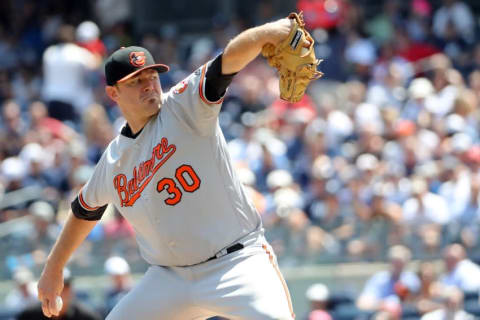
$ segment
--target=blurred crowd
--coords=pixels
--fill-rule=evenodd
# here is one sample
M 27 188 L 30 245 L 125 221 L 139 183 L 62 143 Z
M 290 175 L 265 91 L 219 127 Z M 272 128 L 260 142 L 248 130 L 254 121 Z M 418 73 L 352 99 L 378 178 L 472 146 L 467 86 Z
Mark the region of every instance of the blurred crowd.
M 446 246 L 442 254 L 442 260 L 439 264 L 428 261 L 422 261 L 416 264 L 415 268 L 407 268 L 411 260 L 411 251 L 403 245 L 396 245 L 391 247 L 388 252 L 389 265 L 387 269 L 376 272 L 368 279 L 360 293 L 356 296 L 343 292 L 331 292 L 327 286 L 321 283 L 312 284 L 306 292 L 306 297 L 310 304 L 311 310 L 305 319 L 311 320 L 344 319 L 420 319 L 424 320 L 441 319 L 456 319 L 471 320 L 480 318 L 479 292 L 480 288 L 480 267 L 469 259 L 462 245 L 457 243 Z
M 464 297 L 472 298 L 463 282 L 453 281 L 457 263 L 449 263 L 450 253 L 460 261 L 468 261 L 469 270 L 477 270 L 480 259 L 480 113 L 480 53 L 478 16 L 470 2 L 459 0 L 391 0 L 378 3 L 376 12 L 366 12 L 362 4 L 348 0 L 297 0 L 296 8 L 303 11 L 307 27 L 314 38 L 317 57 L 325 59 L 319 68 L 326 75 L 311 85 L 301 102 L 291 104 L 279 99 L 278 80 L 276 72 L 259 57 L 236 76 L 228 91 L 219 117 L 237 172 L 263 219 L 267 238 L 275 249 L 281 266 L 326 263 L 371 261 L 392 261 L 392 269 L 369 280 L 357 298 L 349 300 L 352 310 L 380 310 L 374 319 L 397 319 L 401 309 L 411 307 L 422 314 L 461 306 Z M 121 46 L 138 44 L 149 49 L 158 61 L 171 66 L 171 72 L 161 75 L 162 88 L 166 91 L 202 64 L 218 54 L 231 38 L 247 27 L 285 16 L 289 12 L 279 12 L 273 0 L 257 1 L 248 18 L 234 11 L 231 19 L 215 14 L 208 34 L 183 33 L 173 24 L 159 24 L 157 29 L 135 35 L 129 0 L 103 0 L 78 2 L 24 0 L 0 2 L 0 27 L 0 255 L 4 264 L 0 269 L 0 277 L 14 279 L 17 271 L 26 268 L 38 274 L 67 214 L 70 202 L 89 177 L 102 152 L 124 123 L 115 106 L 104 94 L 103 59 Z M 71 261 L 70 268 L 77 274 L 98 274 L 107 258 L 113 255 L 126 258 L 133 269 L 144 267 L 135 245 L 133 230 L 112 206 Z M 403 264 L 412 259 L 423 261 L 416 273 L 400 276 Z M 445 259 L 445 268 L 435 269 L 429 261 Z M 330 319 L 326 310 L 308 319 Z M 424 319 L 444 319 L 437 314 Z M 442 279 L 435 276 L 440 269 L 444 273 Z

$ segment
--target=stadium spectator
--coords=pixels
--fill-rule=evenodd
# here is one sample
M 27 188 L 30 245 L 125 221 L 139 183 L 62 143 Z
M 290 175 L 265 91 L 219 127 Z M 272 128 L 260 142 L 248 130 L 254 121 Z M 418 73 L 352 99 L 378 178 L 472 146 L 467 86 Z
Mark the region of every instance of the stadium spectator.
M 84 21 L 78 25 L 76 29 L 75 36 L 78 45 L 88 50 L 101 58 L 105 57 L 107 53 L 106 48 L 102 41 L 100 37 L 100 30 L 97 25 L 97 24 L 92 21 Z
M 85 110 L 93 101 L 94 97 L 91 85 L 88 77 L 90 73 L 98 68 L 101 60 L 89 51 L 75 44 L 75 28 L 70 25 L 62 25 L 58 31 L 58 43 L 50 46 L 45 51 L 43 55 L 43 74 L 44 78 L 42 92 L 43 99 L 47 102 L 49 115 L 50 116 L 61 121 L 70 121 L 71 126 L 75 128 L 78 122 L 81 118 Z
M 451 240 L 453 240 L 461 243 L 467 250 L 475 248 L 478 244 L 480 215 L 480 176 L 477 174 L 471 173 L 469 178 L 470 180 L 469 185 L 470 189 L 466 191 L 469 198 L 460 212 L 455 222 L 449 225 L 450 233 L 457 237 Z
M 99 104 L 91 104 L 85 112 L 83 118 L 83 131 L 87 140 L 87 157 L 90 163 L 94 164 L 97 163 L 108 144 L 114 137 L 114 130 L 112 125 L 110 122 L 103 106 Z
M 424 262 L 420 264 L 418 271 L 418 276 L 420 280 L 420 288 L 418 292 L 414 298 L 414 303 L 415 307 L 419 314 L 423 315 L 424 314 L 440 308 L 441 306 L 438 300 L 438 296 L 440 287 L 438 286 L 437 279 L 437 272 L 433 263 L 429 262 Z
M 422 252 L 426 254 L 432 251 L 436 252 L 440 244 L 439 240 L 442 227 L 451 220 L 447 202 L 440 196 L 429 191 L 427 183 L 425 179 L 421 177 L 411 177 L 411 191 L 412 197 L 406 200 L 403 206 L 403 221 L 409 227 L 404 236 L 411 245 L 415 252 Z
M 19 253 L 28 255 L 32 261 L 31 263 L 32 267 L 43 265 L 47 256 L 49 250 L 54 243 L 60 231 L 59 227 L 55 221 L 55 211 L 51 204 L 42 200 L 38 200 L 29 205 L 27 215 L 30 219 L 22 224 L 24 228 L 19 230 L 6 239 L 6 240 L 14 242 L 13 250 L 9 250 L 10 258 Z
M 16 310 L 20 310 L 28 306 L 37 302 L 37 292 L 36 283 L 34 279 L 33 273 L 26 267 L 20 266 L 15 270 L 13 275 L 13 279 L 15 283 L 15 287 L 10 290 L 5 299 L 5 306 L 12 309 Z
M 322 283 L 315 283 L 310 286 L 307 290 L 305 295 L 310 304 L 310 311 L 305 320 L 328 320 L 332 318 L 328 311 L 329 291 L 328 287 Z
M 7 100 L 2 105 L 2 121 L 0 129 L 0 138 L 3 142 L 1 148 L 2 158 L 10 156 L 18 155 L 23 144 L 24 135 L 27 129 L 27 125 L 26 121 L 22 116 L 20 107 L 14 100 Z
M 430 312 L 422 316 L 421 320 L 439 320 L 443 319 L 466 320 L 472 320 L 476 318 L 472 315 L 467 313 L 463 308 L 463 300 L 464 296 L 461 290 L 455 287 L 448 287 L 443 290 L 441 295 L 443 302 L 441 308 Z
M 112 256 L 106 260 L 104 266 L 106 274 L 109 275 L 111 281 L 110 286 L 106 292 L 105 297 L 105 306 L 104 315 L 108 314 L 123 296 L 125 296 L 132 287 L 132 281 L 130 273 L 130 267 L 126 260 L 119 256 Z
M 428 58 L 424 70 L 428 79 L 433 83 L 434 91 L 432 95 L 428 96 L 425 102 L 425 107 L 435 118 L 442 117 L 446 115 L 454 109 L 454 102 L 458 95 L 459 88 L 463 87 L 462 83 L 463 79 L 452 67 L 452 62 L 450 58 L 443 53 L 437 53 Z
M 416 274 L 410 271 L 404 269 L 410 260 L 411 256 L 410 250 L 403 246 L 398 245 L 390 248 L 389 250 L 390 270 L 377 272 L 368 280 L 359 296 L 357 300 L 357 307 L 362 310 L 378 311 L 387 310 L 395 310 L 399 307 L 401 302 L 407 299 L 413 294 L 417 293 L 420 287 L 420 283 Z
M 453 244 L 448 246 L 444 250 L 443 257 L 445 268 L 445 273 L 440 276 L 439 280 L 442 285 L 447 286 L 453 286 L 458 288 L 464 292 L 478 292 L 480 289 L 480 267 L 469 259 L 468 258 L 463 246 L 459 244 Z
M 433 32 L 438 38 L 443 39 L 449 37 L 452 32 L 462 37 L 466 42 L 471 43 L 474 38 L 475 23 L 473 14 L 469 6 L 463 0 L 443 0 L 443 4 L 439 9 L 435 11 L 433 18 Z

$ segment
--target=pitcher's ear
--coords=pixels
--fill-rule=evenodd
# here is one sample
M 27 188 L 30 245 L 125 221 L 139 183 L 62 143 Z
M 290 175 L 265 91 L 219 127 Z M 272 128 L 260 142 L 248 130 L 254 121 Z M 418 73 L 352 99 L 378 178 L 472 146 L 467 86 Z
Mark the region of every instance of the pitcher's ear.
M 117 88 L 114 86 L 106 86 L 105 89 L 105 91 L 107 95 L 111 100 L 116 101 L 118 97 L 118 88 Z

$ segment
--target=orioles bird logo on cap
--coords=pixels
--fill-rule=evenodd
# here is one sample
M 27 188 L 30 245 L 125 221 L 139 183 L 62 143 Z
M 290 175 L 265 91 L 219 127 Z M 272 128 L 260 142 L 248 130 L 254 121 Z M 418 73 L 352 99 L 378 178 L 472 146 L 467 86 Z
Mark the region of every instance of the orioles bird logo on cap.
M 145 65 L 146 58 L 144 52 L 132 52 L 129 54 L 130 62 L 131 64 L 136 67 L 141 67 Z

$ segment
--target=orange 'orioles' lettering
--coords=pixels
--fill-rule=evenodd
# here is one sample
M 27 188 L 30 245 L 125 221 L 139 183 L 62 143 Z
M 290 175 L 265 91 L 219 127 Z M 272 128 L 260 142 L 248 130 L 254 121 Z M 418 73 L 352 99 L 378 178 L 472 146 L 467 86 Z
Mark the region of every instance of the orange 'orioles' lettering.
M 132 206 L 141 195 L 142 192 L 162 165 L 176 152 L 176 145 L 169 145 L 167 138 L 162 138 L 159 144 L 156 145 L 153 149 L 151 158 L 141 163 L 133 168 L 132 177 L 128 182 L 125 174 L 117 174 L 113 180 L 113 184 L 118 194 L 120 201 L 120 205 L 123 207 L 127 207 Z

